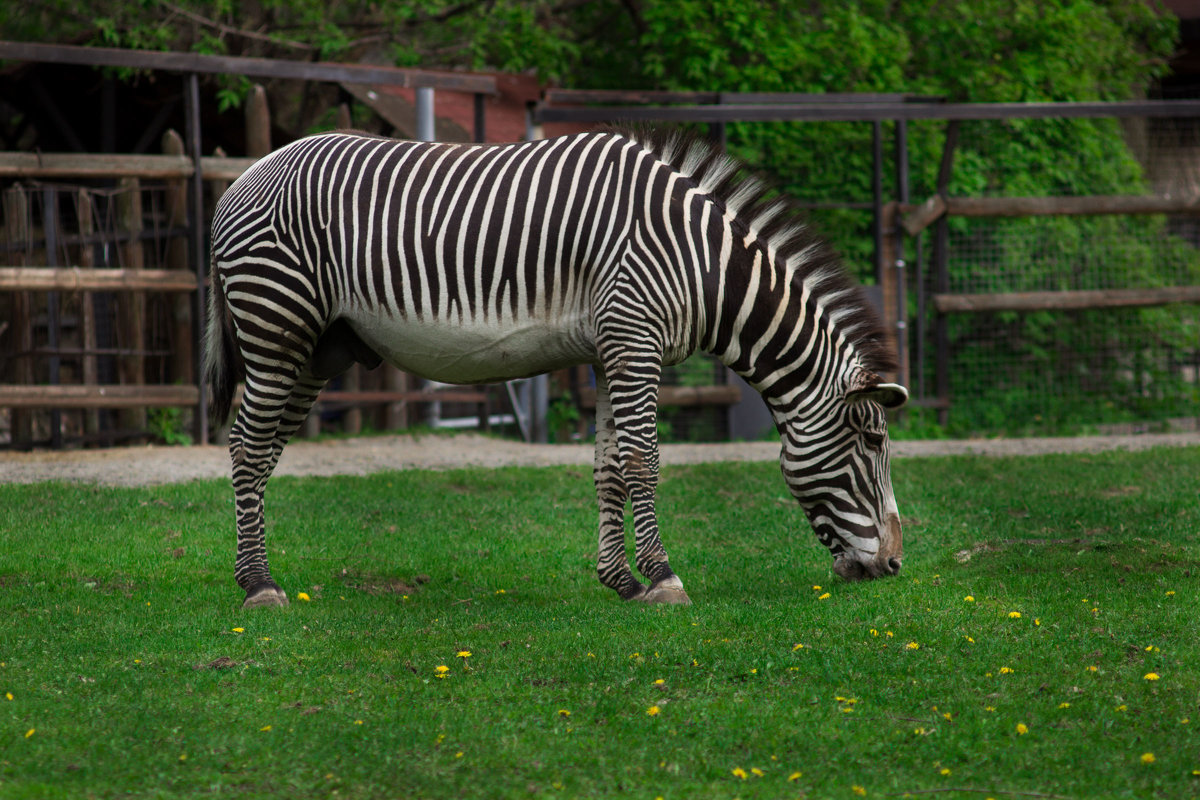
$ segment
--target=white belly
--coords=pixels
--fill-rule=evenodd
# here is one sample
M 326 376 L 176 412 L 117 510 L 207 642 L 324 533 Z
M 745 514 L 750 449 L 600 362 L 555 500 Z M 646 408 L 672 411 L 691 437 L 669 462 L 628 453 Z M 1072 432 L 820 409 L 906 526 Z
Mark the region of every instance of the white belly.
M 356 333 L 387 362 L 407 372 L 445 383 L 489 383 L 534 375 L 576 364 L 596 362 L 594 331 L 589 320 L 573 319 L 553 323 L 546 321 L 509 322 L 485 325 L 471 322 L 401 319 L 360 312 L 345 315 Z

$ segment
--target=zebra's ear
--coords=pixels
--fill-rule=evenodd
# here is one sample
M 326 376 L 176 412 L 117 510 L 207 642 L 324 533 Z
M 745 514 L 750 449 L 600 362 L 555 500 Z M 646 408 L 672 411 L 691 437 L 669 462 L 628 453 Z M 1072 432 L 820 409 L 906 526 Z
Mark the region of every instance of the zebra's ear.
M 888 409 L 897 409 L 905 405 L 909 395 L 907 389 L 899 384 L 883 382 L 878 376 L 872 375 L 866 382 L 847 391 L 846 396 L 846 402 L 853 403 L 868 400 L 873 400 Z

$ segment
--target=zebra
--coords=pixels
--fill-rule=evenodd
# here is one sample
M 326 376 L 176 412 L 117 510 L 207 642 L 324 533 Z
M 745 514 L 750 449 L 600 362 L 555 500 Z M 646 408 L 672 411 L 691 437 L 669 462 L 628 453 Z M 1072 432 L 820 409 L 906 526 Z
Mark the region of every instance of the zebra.
M 660 466 L 655 411 L 662 370 L 700 349 L 714 355 L 762 394 L 780 434 L 782 475 L 842 578 L 853 580 L 896 574 L 902 565 L 901 525 L 891 483 L 885 410 L 903 406 L 908 390 L 880 376 L 895 369 L 891 345 L 877 315 L 828 247 L 798 222 L 793 203 L 771 195 L 764 183 L 703 139 L 655 129 L 609 128 L 555 138 L 499 145 L 412 142 L 340 130 L 300 139 L 260 159 L 231 185 L 218 203 L 212 224 L 211 285 L 206 352 L 214 422 L 227 421 L 239 379 L 245 390 L 229 435 L 237 530 L 236 581 L 245 592 L 244 607 L 288 604 L 269 570 L 264 537 L 264 489 L 278 459 L 327 382 L 358 361 L 371 368 L 385 361 L 413 374 L 445 383 L 492 383 L 581 364 L 593 366 L 596 385 L 594 481 L 599 513 L 597 576 L 623 599 L 657 603 L 691 603 L 662 543 L 654 506 Z M 637 570 L 646 582 L 635 577 L 625 552 L 625 508 L 632 510 Z

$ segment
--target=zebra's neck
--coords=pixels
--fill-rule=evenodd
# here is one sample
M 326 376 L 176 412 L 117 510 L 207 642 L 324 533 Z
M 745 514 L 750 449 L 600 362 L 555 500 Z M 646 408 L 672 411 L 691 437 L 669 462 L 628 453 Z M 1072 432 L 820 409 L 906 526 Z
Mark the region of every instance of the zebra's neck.
M 708 312 L 702 345 L 760 392 L 771 408 L 795 413 L 806 407 L 823 404 L 826 396 L 837 392 L 845 377 L 857 369 L 857 354 L 848 333 L 856 326 L 849 320 L 855 307 L 846 305 L 845 292 L 856 291 L 846 285 L 839 268 L 832 264 L 814 269 L 799 269 L 794 261 L 788 263 L 763 241 L 747 237 L 739 239 L 735 228 L 718 282 L 710 281 L 706 293 Z M 805 252 L 791 258 L 805 258 Z

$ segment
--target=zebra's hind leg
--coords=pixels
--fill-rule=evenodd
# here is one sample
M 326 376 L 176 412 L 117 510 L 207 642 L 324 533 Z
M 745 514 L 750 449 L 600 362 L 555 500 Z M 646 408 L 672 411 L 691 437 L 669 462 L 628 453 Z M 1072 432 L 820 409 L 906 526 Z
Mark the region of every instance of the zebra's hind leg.
M 624 512 L 628 494 L 620 466 L 615 429 L 606 382 L 601 371 L 597 369 L 596 439 L 594 469 L 594 479 L 599 507 L 599 547 L 597 565 L 597 573 L 602 584 L 616 591 L 624 600 L 639 599 L 646 595 L 646 586 L 636 579 L 628 562 L 625 551 Z
M 242 405 L 230 433 L 229 442 L 233 471 L 237 524 L 237 552 L 234 577 L 246 593 L 243 608 L 288 605 L 287 595 L 270 574 L 265 544 L 264 493 L 266 485 L 288 440 L 301 425 L 326 382 L 305 370 L 292 383 L 275 377 L 268 385 L 248 377 Z

